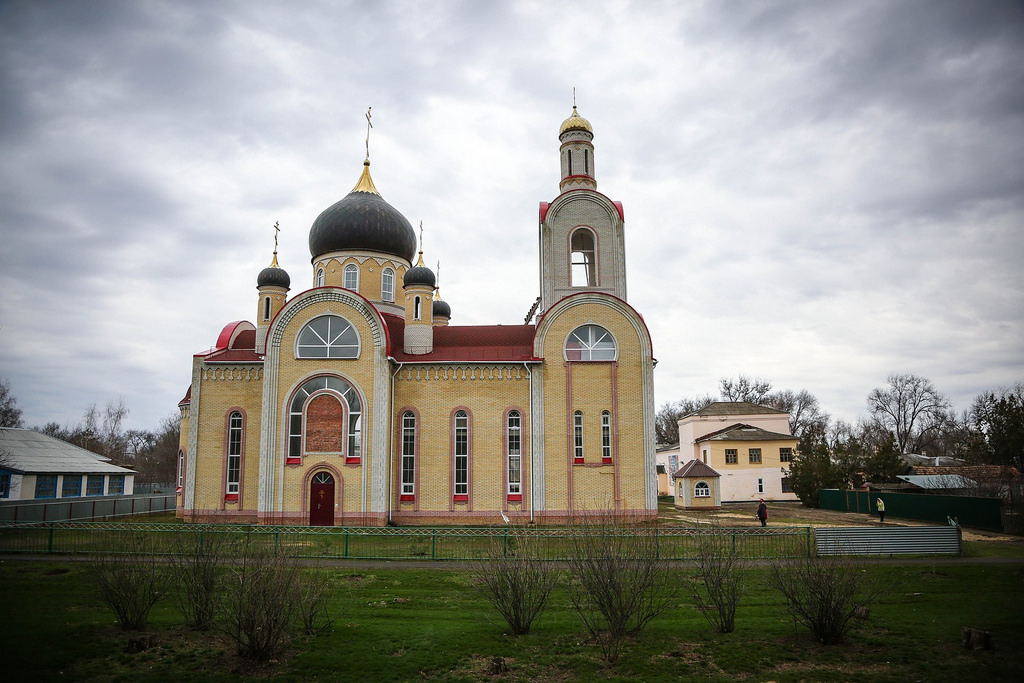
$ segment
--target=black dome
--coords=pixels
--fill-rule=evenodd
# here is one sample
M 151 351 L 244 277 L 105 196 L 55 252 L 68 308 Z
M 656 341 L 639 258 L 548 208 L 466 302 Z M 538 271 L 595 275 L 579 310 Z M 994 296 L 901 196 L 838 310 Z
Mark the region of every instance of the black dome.
M 328 252 L 349 250 L 372 251 L 393 255 L 411 261 L 416 252 L 416 238 L 414 230 L 406 218 L 379 195 L 373 192 L 353 191 L 344 198 L 322 212 L 314 222 L 309 232 L 309 249 L 314 259 Z
M 448 303 L 443 300 L 435 300 L 432 305 L 433 317 L 442 317 L 451 318 L 451 309 Z
M 403 282 L 405 286 L 420 285 L 434 287 L 436 283 L 436 279 L 434 273 L 428 267 L 417 264 L 418 265 L 408 270 L 404 275 Z M 421 258 L 420 263 L 423 263 Z
M 257 277 L 257 287 L 270 286 L 276 286 L 286 288 L 290 288 L 290 277 L 286 271 L 280 267 L 270 266 L 262 270 Z

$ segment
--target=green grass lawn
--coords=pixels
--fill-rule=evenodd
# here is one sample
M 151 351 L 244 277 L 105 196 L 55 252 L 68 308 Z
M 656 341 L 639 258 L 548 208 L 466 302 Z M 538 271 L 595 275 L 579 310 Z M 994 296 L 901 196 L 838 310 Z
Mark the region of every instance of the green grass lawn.
M 736 633 L 715 634 L 682 592 L 674 609 L 654 620 L 638 639 L 631 641 L 617 667 L 608 670 L 560 588 L 528 637 L 509 637 L 502 620 L 475 592 L 466 572 L 455 569 L 331 569 L 334 580 L 330 610 L 335 622 L 325 633 L 299 640 L 281 660 L 257 667 L 235 657 L 233 646 L 220 634 L 188 632 L 169 598 L 158 603 L 149 620 L 155 644 L 141 653 L 126 653 L 129 636 L 117 630 L 112 614 L 95 597 L 85 562 L 6 561 L 0 564 L 0 650 L 5 681 L 87 680 L 106 681 L 277 679 L 347 681 L 646 681 L 695 680 L 856 681 L 1019 680 L 1024 669 L 1024 565 L 945 565 L 939 560 L 926 565 L 874 564 L 861 568 L 886 589 L 866 620 L 857 620 L 844 645 L 822 647 L 786 613 L 779 595 L 765 586 L 765 568 L 749 569 L 748 590 L 738 612 Z M 973 652 L 960 647 L 960 629 L 965 625 L 992 631 L 997 649 Z M 492 676 L 488 671 L 493 657 L 504 657 L 508 672 Z M 693 570 L 679 569 L 681 583 Z

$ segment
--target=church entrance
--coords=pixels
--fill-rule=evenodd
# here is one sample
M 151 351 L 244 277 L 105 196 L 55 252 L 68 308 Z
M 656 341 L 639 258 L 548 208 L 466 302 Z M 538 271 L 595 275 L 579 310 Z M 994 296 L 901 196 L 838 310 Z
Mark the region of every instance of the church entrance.
M 334 520 L 335 480 L 329 472 L 319 472 L 314 475 L 310 485 L 310 497 L 309 526 L 334 526 Z

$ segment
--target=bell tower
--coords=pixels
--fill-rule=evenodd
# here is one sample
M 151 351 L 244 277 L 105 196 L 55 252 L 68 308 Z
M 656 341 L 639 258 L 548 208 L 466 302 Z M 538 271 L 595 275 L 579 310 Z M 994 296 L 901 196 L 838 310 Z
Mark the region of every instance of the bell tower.
M 560 193 L 552 202 L 542 202 L 540 206 L 540 302 L 536 312 L 539 316 L 561 298 L 584 291 L 606 292 L 626 301 L 626 281 L 624 247 L 624 217 L 622 205 L 597 191 L 592 125 L 580 115 L 575 104 L 571 114 L 562 124 L 559 131 L 561 168 Z

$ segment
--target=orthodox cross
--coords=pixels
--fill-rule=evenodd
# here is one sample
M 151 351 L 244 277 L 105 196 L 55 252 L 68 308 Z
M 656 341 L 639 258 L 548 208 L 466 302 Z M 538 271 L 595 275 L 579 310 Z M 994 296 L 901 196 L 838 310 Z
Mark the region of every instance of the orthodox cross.
M 368 107 L 365 117 L 367 121 L 366 148 L 366 160 L 369 160 L 369 145 L 370 129 L 372 128 L 371 113 L 372 107 Z
M 274 239 L 275 243 L 274 253 L 276 254 L 278 249 L 278 235 L 280 231 L 279 222 L 275 221 L 274 229 L 275 231 Z

